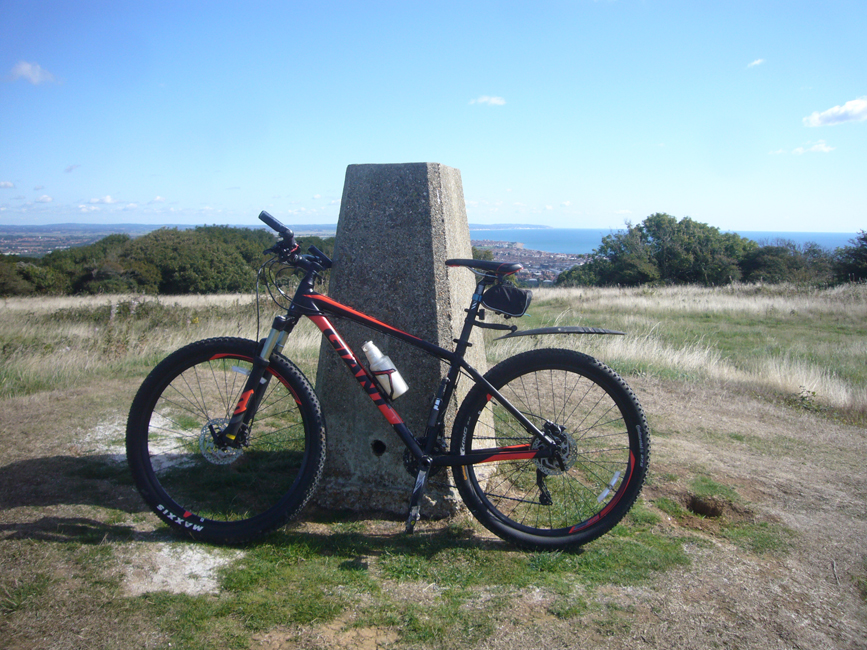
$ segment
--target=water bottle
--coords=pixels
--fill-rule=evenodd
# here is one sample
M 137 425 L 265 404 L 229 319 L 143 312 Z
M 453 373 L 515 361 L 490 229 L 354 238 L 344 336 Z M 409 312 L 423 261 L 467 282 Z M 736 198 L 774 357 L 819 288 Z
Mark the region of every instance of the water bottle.
M 395 399 L 403 394 L 408 390 L 408 386 L 401 376 L 388 356 L 383 355 L 371 340 L 363 344 L 362 349 L 366 355 L 369 363 L 370 370 L 377 380 L 383 391 L 391 399 Z

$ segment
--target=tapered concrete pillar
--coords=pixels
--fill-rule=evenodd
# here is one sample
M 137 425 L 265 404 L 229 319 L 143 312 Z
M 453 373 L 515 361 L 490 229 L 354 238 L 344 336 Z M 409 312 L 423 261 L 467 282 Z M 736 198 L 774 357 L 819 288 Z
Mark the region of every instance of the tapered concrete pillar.
M 379 320 L 448 349 L 453 349 L 475 286 L 474 277 L 467 269 L 445 267 L 446 258 L 471 258 L 471 245 L 459 170 L 434 163 L 352 165 L 347 168 L 328 295 Z M 404 445 L 326 341 L 320 352 L 316 386 L 326 417 L 328 440 L 326 471 L 318 503 L 324 507 L 405 514 L 414 480 L 404 468 Z M 446 370 L 441 362 L 401 342 L 344 320 L 335 324 L 360 361 L 365 360 L 361 344 L 370 339 L 391 358 L 411 389 L 395 401 L 394 406 L 416 437 L 422 437 L 433 396 Z M 454 512 L 458 504 L 447 469 L 430 479 L 427 499 L 422 505 L 422 515 L 445 516 Z M 477 330 L 467 359 L 483 373 L 486 367 L 483 339 Z M 447 414 L 445 437 L 448 441 L 456 408 L 455 402 Z M 456 405 L 470 387 L 466 379 L 458 387 Z

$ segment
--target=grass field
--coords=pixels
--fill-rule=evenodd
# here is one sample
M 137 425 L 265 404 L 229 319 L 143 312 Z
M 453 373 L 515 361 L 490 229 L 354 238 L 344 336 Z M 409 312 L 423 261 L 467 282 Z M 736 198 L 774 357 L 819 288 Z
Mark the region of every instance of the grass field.
M 529 337 L 500 341 L 486 333 L 489 364 L 535 346 L 575 347 L 607 362 L 631 383 L 648 415 L 654 443 L 648 485 L 624 523 L 577 554 L 522 553 L 493 538 L 463 513 L 447 521 L 424 521 L 413 538 L 402 535 L 402 522 L 365 515 L 310 510 L 302 520 L 256 544 L 230 549 L 189 543 L 174 537 L 149 513 L 133 487 L 122 456 L 125 417 L 134 392 L 151 367 L 168 352 L 190 341 L 217 335 L 256 337 L 256 308 L 249 295 L 147 299 L 138 295 L 0 301 L 0 562 L 0 637 L 7 648 L 426 648 L 526 648 L 863 647 L 867 642 L 867 511 L 867 432 L 867 284 L 819 290 L 793 286 L 736 286 L 715 288 L 538 290 L 521 329 L 562 323 L 621 329 L 627 336 Z M 319 347 L 318 331 L 307 324 L 295 332 L 285 352 L 313 379 Z M 266 307 L 261 322 L 267 328 L 273 312 Z

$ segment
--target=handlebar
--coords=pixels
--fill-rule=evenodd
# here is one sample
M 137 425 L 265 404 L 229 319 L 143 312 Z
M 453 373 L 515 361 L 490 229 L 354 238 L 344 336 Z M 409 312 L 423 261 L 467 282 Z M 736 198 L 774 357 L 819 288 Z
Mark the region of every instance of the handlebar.
M 259 214 L 259 219 L 282 236 L 282 241 L 278 241 L 274 247 L 265 251 L 267 253 L 274 253 L 278 255 L 281 260 L 296 264 L 304 258 L 309 258 L 324 269 L 332 268 L 333 264 L 332 260 L 315 246 L 309 247 L 310 256 L 298 256 L 297 253 L 299 247 L 295 241 L 293 231 L 285 226 L 264 210 Z
M 262 211 L 259 216 L 260 220 L 277 232 L 287 240 L 294 238 L 294 233 L 289 229 L 265 211 Z

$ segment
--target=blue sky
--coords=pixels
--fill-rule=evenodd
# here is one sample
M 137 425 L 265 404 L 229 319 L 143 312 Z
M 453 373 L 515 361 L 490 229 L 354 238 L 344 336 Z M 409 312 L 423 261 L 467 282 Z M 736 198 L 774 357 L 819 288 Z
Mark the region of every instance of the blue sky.
M 480 2 L 158 2 L 0 2 L 0 224 L 83 222 L 252 224 L 262 208 L 288 223 L 336 223 L 346 166 L 357 163 L 439 162 L 460 169 L 469 219 L 475 223 L 535 223 L 574 228 L 617 228 L 661 211 L 731 230 L 855 232 L 867 226 L 867 60 L 867 2 L 662 1 Z

